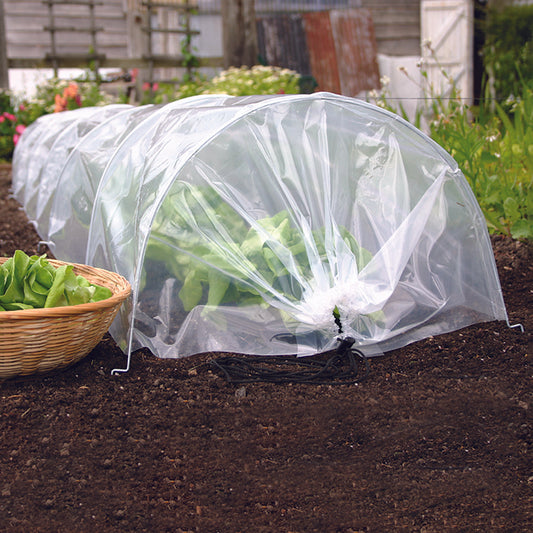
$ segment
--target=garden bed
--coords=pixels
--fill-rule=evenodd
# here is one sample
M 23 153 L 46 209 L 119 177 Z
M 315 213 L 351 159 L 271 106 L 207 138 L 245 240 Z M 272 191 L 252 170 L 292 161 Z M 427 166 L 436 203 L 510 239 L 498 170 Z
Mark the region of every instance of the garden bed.
M 0 498 L 0 532 L 133 531 L 263 532 L 448 531 L 527 531 L 533 520 L 530 503 L 533 478 L 530 468 L 531 439 L 530 412 L 532 408 L 528 346 L 531 342 L 532 275 L 531 246 L 500 236 L 492 240 L 511 323 L 522 322 L 525 334 L 502 323 L 486 323 L 423 341 L 371 360 L 368 381 L 351 386 L 253 384 L 245 387 L 229 385 L 205 364 L 215 356 L 209 353 L 178 360 L 160 360 L 144 349 L 133 354 L 130 372 L 111 376 L 111 369 L 125 365 L 125 357 L 108 336 L 81 362 L 63 372 L 1 383 Z M 16 202 L 8 197 L 10 167 L 1 167 L 0 172 L 0 255 L 11 255 L 17 247 L 36 254 L 39 239 Z

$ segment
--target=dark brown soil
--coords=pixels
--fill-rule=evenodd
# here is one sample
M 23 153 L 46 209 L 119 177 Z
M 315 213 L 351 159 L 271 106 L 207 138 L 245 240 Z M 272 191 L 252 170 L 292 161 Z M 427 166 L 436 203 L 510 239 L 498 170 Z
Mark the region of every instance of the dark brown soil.
M 533 527 L 531 449 L 531 374 L 530 361 L 532 282 L 531 245 L 496 236 L 493 243 L 511 323 L 522 322 L 525 334 L 502 323 L 487 323 L 433 338 L 371 360 L 369 380 L 361 384 L 345 386 L 273 384 L 231 385 L 203 364 L 213 356 L 201 355 L 179 360 L 159 360 L 147 351 L 134 352 L 130 372 L 111 376 L 111 369 L 125 366 L 125 356 L 107 336 L 85 360 L 62 372 L 30 379 L 6 381 L 0 385 L 0 532 L 183 532 L 220 533 L 397 532 L 530 532 Z M 9 168 L 0 172 L 0 255 L 10 255 L 18 247 L 35 254 L 39 239 L 14 200 L 8 198 Z

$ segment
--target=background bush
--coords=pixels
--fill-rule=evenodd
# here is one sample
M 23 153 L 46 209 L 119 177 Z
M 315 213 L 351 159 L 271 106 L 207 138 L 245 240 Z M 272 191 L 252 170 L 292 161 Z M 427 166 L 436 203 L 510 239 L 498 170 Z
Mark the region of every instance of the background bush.
M 485 45 L 482 52 L 484 66 L 487 76 L 491 76 L 494 92 L 493 96 L 499 99 L 505 99 L 511 95 L 517 96 L 521 93 L 524 83 L 533 89 L 533 5 L 504 5 L 504 8 L 492 8 L 487 11 L 484 26 Z

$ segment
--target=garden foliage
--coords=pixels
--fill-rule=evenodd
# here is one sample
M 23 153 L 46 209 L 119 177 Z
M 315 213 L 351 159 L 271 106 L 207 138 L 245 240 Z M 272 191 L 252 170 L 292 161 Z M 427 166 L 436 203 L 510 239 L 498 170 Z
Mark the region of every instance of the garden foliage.
M 43 115 L 85 107 L 89 107 L 109 104 L 112 100 L 110 96 L 104 93 L 97 82 L 91 81 L 86 77 L 76 80 L 63 80 L 55 78 L 47 81 L 37 87 L 35 96 L 29 99 L 5 90 L 0 90 L 0 161 L 11 161 L 14 149 L 21 134 L 27 126 Z
M 522 94 L 525 82 L 529 89 L 533 89 L 533 5 L 507 5 L 502 9 L 492 8 L 487 10 L 484 27 L 485 43 L 483 50 L 483 62 L 494 91 L 494 96 L 501 100 L 505 100 L 511 95 L 517 96 Z

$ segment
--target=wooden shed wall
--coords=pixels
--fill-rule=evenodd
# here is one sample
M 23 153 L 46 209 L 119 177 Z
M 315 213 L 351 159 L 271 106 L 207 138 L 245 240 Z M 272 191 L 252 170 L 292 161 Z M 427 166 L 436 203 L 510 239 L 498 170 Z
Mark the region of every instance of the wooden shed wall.
M 378 53 L 394 56 L 401 56 L 420 55 L 420 0 L 362 0 L 363 7 L 370 9 L 374 24 Z
M 358 4 L 370 10 L 373 18 L 378 53 L 395 56 L 412 55 L 420 55 L 420 0 L 358 0 Z M 49 23 L 47 5 L 41 0 L 4 0 L 7 46 L 7 58 L 25 58 L 27 63 L 44 58 L 46 54 L 51 52 L 50 33 L 44 29 Z M 134 35 L 139 37 L 141 21 L 139 15 L 141 11 L 141 0 L 105 0 L 103 4 L 95 7 L 96 25 L 104 30 L 98 34 L 98 54 L 104 54 L 108 59 L 138 58 L 142 56 L 144 47 L 130 37 Z M 79 32 L 57 34 L 58 52 L 70 54 L 88 54 L 90 45 L 90 35 Z M 70 25 L 87 25 L 87 7 L 70 5 L 62 7 L 55 6 L 54 11 L 67 13 L 69 18 L 58 18 L 57 22 Z M 201 13 L 204 2 L 209 11 L 211 18 L 218 13 L 220 0 L 197 0 Z M 198 50 L 198 55 L 203 56 L 202 50 Z M 212 50 L 208 55 L 213 55 Z
M 5 21 L 8 58 L 40 59 L 51 52 L 51 42 L 50 33 L 44 29 L 49 23 L 48 6 L 41 0 L 4 0 Z M 112 58 L 124 58 L 128 56 L 127 22 L 124 0 L 105 0 L 102 4 L 95 6 L 95 26 L 103 28 L 98 34 L 98 45 L 97 52 Z M 91 43 L 90 33 L 79 32 L 57 32 L 57 51 L 66 54 L 88 54 Z M 79 28 L 88 27 L 88 20 L 89 12 L 87 6 L 77 5 L 55 5 L 54 10 L 57 25 L 68 26 Z

